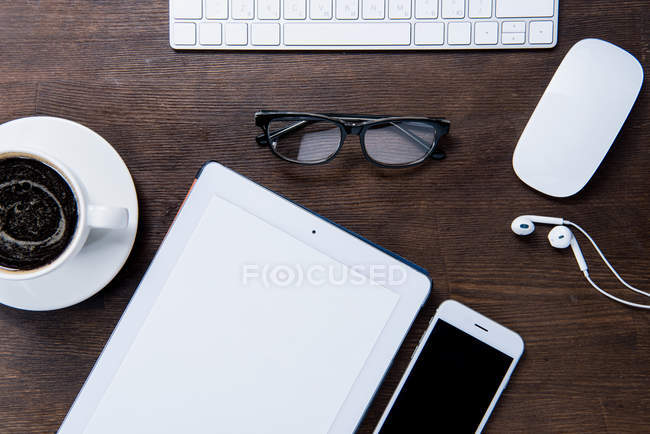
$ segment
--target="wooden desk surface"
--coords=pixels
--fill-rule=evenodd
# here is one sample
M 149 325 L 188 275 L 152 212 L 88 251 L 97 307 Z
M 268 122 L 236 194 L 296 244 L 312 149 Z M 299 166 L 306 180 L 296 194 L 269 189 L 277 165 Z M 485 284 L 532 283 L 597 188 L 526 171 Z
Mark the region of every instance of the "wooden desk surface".
M 95 130 L 115 146 L 131 170 L 139 195 L 141 217 L 137 242 L 127 265 L 108 287 L 86 302 L 57 312 L 33 313 L 0 306 L 0 432 L 52 432 L 59 426 L 150 262 L 202 162 L 212 158 L 427 268 L 436 285 L 359 431 L 371 432 L 430 316 L 441 301 L 452 296 L 522 334 L 527 350 L 487 427 L 489 432 L 641 432 L 650 430 L 650 313 L 614 304 L 591 288 L 581 275 L 570 252 L 552 249 L 546 241 L 546 226 L 525 241 L 509 230 L 511 219 L 523 213 L 562 216 L 585 226 L 624 277 L 640 288 L 650 289 L 650 185 L 650 94 L 646 85 L 611 151 L 588 186 L 574 198 L 554 199 L 536 193 L 517 180 L 511 165 L 512 151 L 527 121 L 561 59 L 573 44 L 584 37 L 600 37 L 630 50 L 650 73 L 650 11 L 647 0 L 560 2 L 559 44 L 555 49 L 538 51 L 331 53 L 175 52 L 168 47 L 168 1 L 125 1 L 37 0 L 0 2 L 0 122 L 31 115 L 50 115 L 73 119 Z M 406 171 L 381 170 L 364 161 L 355 137 L 350 138 L 341 154 L 328 165 L 304 168 L 284 162 L 254 144 L 253 112 L 259 108 L 443 116 L 452 121 L 451 135 L 443 143 L 449 158 Z M 594 276 L 606 289 L 620 287 L 583 238 L 579 239 Z M 640 298 L 612 289 L 634 301 Z

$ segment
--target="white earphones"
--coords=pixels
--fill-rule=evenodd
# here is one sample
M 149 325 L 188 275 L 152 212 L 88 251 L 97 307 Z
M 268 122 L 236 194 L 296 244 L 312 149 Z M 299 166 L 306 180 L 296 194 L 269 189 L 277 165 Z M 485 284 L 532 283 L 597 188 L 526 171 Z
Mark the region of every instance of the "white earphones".
M 561 218 L 549 217 L 533 215 L 523 215 L 514 219 L 511 225 L 512 231 L 518 235 L 524 236 L 533 233 L 535 229 L 535 223 L 557 225 L 548 233 L 548 238 L 551 245 L 556 248 L 566 248 L 571 247 L 577 262 L 581 270 L 591 285 L 601 293 L 609 298 L 629 306 L 646 309 L 650 309 L 650 305 L 646 305 L 634 303 L 624 300 L 610 294 L 597 286 L 589 276 L 587 264 L 577 241 L 572 232 L 567 226 L 572 226 L 576 228 L 591 242 L 593 246 L 615 277 L 629 289 L 643 295 L 650 297 L 650 293 L 645 292 L 633 287 L 623 280 L 606 258 L 593 239 L 588 235 L 586 231 L 576 224 Z

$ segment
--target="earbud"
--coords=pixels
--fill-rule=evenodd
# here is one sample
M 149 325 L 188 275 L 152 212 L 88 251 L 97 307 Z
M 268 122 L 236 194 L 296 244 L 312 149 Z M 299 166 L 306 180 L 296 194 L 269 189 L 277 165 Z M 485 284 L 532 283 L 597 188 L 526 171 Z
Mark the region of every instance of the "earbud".
M 529 235 L 534 231 L 535 227 L 532 221 L 524 216 L 520 216 L 513 220 L 511 227 L 512 230 L 515 234 L 524 236 Z
M 564 225 L 564 219 L 560 218 L 542 216 L 532 215 L 524 215 L 518 217 L 514 219 L 511 225 L 511 229 L 515 234 L 524 236 L 529 235 L 534 232 L 535 227 L 534 223 L 548 224 L 555 225 Z
M 570 229 L 565 226 L 555 226 L 548 234 L 548 239 L 551 245 L 556 248 L 563 249 L 569 247 L 571 242 L 575 238 L 570 230 Z
M 569 228 L 565 226 L 556 226 L 548 233 L 548 238 L 550 243 L 553 247 L 563 249 L 571 246 L 573 252 L 581 271 L 584 272 L 588 270 L 586 262 L 577 241 Z

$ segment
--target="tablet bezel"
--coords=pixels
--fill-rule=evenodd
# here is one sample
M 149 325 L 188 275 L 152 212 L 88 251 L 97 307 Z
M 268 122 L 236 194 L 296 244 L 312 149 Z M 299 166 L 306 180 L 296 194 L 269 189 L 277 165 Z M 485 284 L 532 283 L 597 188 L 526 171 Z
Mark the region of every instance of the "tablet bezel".
M 404 283 L 397 285 L 382 285 L 400 295 L 398 302 L 330 428 L 330 432 L 352 432 L 356 429 L 417 314 L 430 292 L 432 282 L 424 270 L 385 250 L 223 166 L 215 161 L 204 164 L 178 215 L 116 327 L 63 422 L 59 432 L 83 432 L 129 349 L 188 240 L 214 195 L 231 202 L 315 249 L 348 266 L 360 266 L 366 270 L 371 265 L 383 267 L 400 267 L 405 273 Z

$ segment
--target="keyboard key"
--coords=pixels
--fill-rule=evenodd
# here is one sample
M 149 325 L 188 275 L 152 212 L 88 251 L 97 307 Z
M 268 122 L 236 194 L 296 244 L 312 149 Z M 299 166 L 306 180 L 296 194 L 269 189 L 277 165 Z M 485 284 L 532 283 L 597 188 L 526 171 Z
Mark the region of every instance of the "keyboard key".
M 253 19 L 254 13 L 254 9 L 253 0 L 232 0 L 232 9 L 231 14 L 234 19 Z
M 310 19 L 319 19 L 328 20 L 332 19 L 332 0 L 310 0 Z
M 336 19 L 358 19 L 358 0 L 336 0 Z
M 554 0 L 496 0 L 496 16 L 500 18 L 533 17 L 549 17 L 553 16 L 554 8 Z
M 252 23 L 251 35 L 252 45 L 267 46 L 279 45 L 280 41 L 280 25 L 277 23 Z
M 366 19 L 384 19 L 384 0 L 363 0 L 362 8 L 363 18 Z
M 425 22 L 415 23 L 414 38 L 415 45 L 442 45 L 444 42 L 444 24 L 442 23 Z
M 524 44 L 525 42 L 525 33 L 502 33 L 502 43 L 507 45 L 520 44 Z
M 529 42 L 532 44 L 549 44 L 553 42 L 553 21 L 530 21 Z
M 285 19 L 306 19 L 306 0 L 284 0 L 284 15 Z
M 206 17 L 209 19 L 228 19 L 228 0 L 206 0 Z
M 172 5 L 172 16 L 177 19 L 202 19 L 202 0 L 173 0 Z
M 448 43 L 451 45 L 466 45 L 470 44 L 471 40 L 471 23 L 467 22 L 452 22 L 448 24 Z
M 225 41 L 227 45 L 246 45 L 248 41 L 247 36 L 247 23 L 227 23 L 225 26 Z
M 200 23 L 199 34 L 200 45 L 220 45 L 222 41 L 221 34 L 221 23 L 208 22 Z
M 464 0 L 442 0 L 442 18 L 464 18 L 465 14 L 465 5 Z
M 470 18 L 491 18 L 492 14 L 492 0 L 469 0 L 469 10 L 468 14 Z
M 477 22 L 475 25 L 475 44 L 480 45 L 494 45 L 498 43 L 498 22 L 491 22 L 485 21 L 483 22 Z
M 513 21 L 502 22 L 502 32 L 505 33 L 525 33 L 525 31 L 526 23 L 522 21 L 513 22 Z
M 258 0 L 257 3 L 258 10 L 257 14 L 259 19 L 271 19 L 276 20 L 280 18 L 280 5 L 279 0 Z
M 371 46 L 410 45 L 410 23 L 406 22 L 374 23 L 357 22 L 337 23 L 288 23 L 284 24 L 284 43 L 289 46 L 320 46 L 324 45 L 335 46 Z
M 415 0 L 415 17 L 418 19 L 430 19 L 437 18 L 438 14 L 438 0 Z
M 389 19 L 407 19 L 411 17 L 411 0 L 388 0 L 389 4 Z
M 196 45 L 196 31 L 194 23 L 178 22 L 174 24 L 174 41 L 176 45 Z

